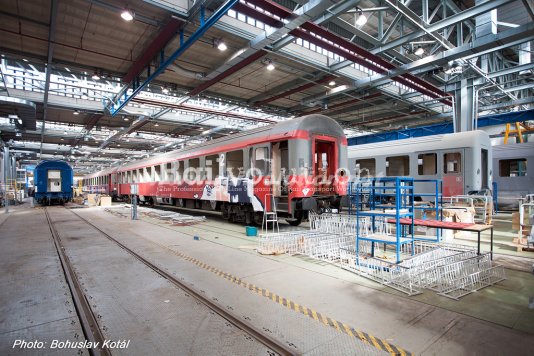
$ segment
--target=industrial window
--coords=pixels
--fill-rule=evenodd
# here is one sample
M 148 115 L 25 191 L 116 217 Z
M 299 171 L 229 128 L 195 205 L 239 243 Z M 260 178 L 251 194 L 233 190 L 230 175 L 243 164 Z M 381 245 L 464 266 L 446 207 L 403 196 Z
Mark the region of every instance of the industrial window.
M 154 181 L 157 182 L 161 181 L 161 165 L 158 165 L 154 166 Z
M 213 180 L 219 176 L 219 154 L 214 154 L 216 155 L 212 155 L 206 156 L 205 161 L 205 174 L 204 176 L 209 180 Z
M 386 176 L 409 176 L 410 172 L 409 171 L 409 156 L 395 156 L 391 157 L 386 157 Z
M 200 167 L 200 160 L 199 158 L 195 158 L 193 159 L 189 159 L 188 174 L 187 178 L 191 181 L 194 180 L 200 179 L 199 169 Z
M 184 161 L 179 161 L 175 164 L 177 164 L 177 170 L 176 168 L 177 174 L 176 181 L 179 182 L 183 179 L 184 179 Z
M 365 176 L 374 177 L 376 174 L 376 161 L 373 157 L 369 159 L 359 159 L 355 161 L 355 174 L 361 176 Z
M 456 173 L 461 173 L 461 153 L 457 152 L 453 152 L 455 153 L 445 153 L 444 156 L 444 172 L 445 174 Z
M 516 177 L 527 176 L 527 158 L 517 158 L 514 159 L 499 160 L 499 175 L 502 177 Z
M 268 167 L 267 163 L 268 159 L 268 148 L 266 147 L 260 147 L 255 149 L 254 158 L 254 167 L 255 169 L 260 171 L 262 175 L 266 175 Z
M 244 161 L 243 150 L 237 150 L 226 153 L 226 171 L 229 176 L 238 177 L 243 177 L 244 173 Z
M 435 153 L 426 153 L 424 154 L 419 154 L 418 157 L 418 174 L 421 175 L 433 175 L 437 174 L 437 154 Z

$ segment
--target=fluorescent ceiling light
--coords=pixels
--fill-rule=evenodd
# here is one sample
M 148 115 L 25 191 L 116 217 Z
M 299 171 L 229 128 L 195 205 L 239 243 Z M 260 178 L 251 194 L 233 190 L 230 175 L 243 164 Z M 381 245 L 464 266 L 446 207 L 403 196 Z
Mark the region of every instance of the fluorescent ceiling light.
M 121 12 L 121 18 L 122 18 L 126 21 L 132 21 L 134 17 L 134 16 L 133 12 L 127 9 L 126 9 Z
M 73 113 L 73 115 L 79 115 L 79 111 L 77 110 L 76 109 Z
M 336 84 L 337 83 L 333 80 L 329 82 L 330 87 L 331 86 L 335 86 Z
M 94 80 L 99 80 L 100 78 L 100 77 L 96 71 L 95 71 L 92 76 L 91 78 Z
M 414 52 L 415 55 L 419 56 L 423 55 L 425 51 L 424 50 L 420 45 Z

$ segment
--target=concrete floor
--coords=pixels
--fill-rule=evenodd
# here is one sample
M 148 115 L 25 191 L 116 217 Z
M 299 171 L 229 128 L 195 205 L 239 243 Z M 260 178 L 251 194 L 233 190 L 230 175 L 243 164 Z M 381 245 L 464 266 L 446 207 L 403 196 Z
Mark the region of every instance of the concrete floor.
M 171 226 L 156 219 L 144 217 L 137 222 L 114 215 L 99 208 L 86 208 L 75 211 L 130 247 L 155 261 L 219 302 L 272 333 L 278 338 L 294 345 L 297 353 L 314 354 L 359 354 L 378 353 L 371 335 L 417 354 L 502 354 L 527 355 L 534 349 L 534 310 L 528 308 L 529 297 L 534 296 L 534 276 L 529 272 L 507 269 L 508 280 L 455 301 L 430 293 L 409 297 L 326 263 L 299 256 L 262 256 L 255 252 L 256 238 L 245 236 L 244 226 L 227 223 L 215 216 L 208 216 L 208 221 L 194 226 Z M 67 221 L 60 224 L 62 234 L 74 234 L 69 244 L 70 255 L 78 264 L 78 268 L 91 282 L 91 293 L 105 318 L 108 329 L 138 340 L 142 334 L 127 333 L 132 324 L 144 323 L 141 319 L 144 312 L 132 317 L 130 310 L 143 310 L 139 297 L 151 294 L 152 289 L 140 286 L 134 295 L 122 302 L 123 295 L 119 291 L 136 284 L 130 278 L 141 273 L 121 259 L 120 255 L 110 256 L 111 248 L 102 242 L 95 243 Z M 0 245 L 12 244 L 13 223 L 21 231 L 15 240 L 20 241 L 39 233 L 28 222 L 39 217 L 38 210 L 20 208 L 9 216 L 7 222 L 0 226 Z M 153 343 L 168 342 L 170 323 L 181 318 L 164 309 L 166 317 L 149 310 L 149 333 L 142 340 L 150 340 L 149 346 L 130 349 L 129 354 L 140 354 L 152 349 Z M 2 287 L 2 318 L 0 336 L 2 354 L 10 353 L 9 343 L 13 337 L 25 336 L 8 324 L 21 315 L 22 311 L 12 306 L 9 293 Z M 267 297 L 242 285 L 252 284 L 293 302 L 289 307 L 283 306 L 281 300 Z M 340 323 L 365 333 L 368 344 L 342 330 Z M 17 248 L 31 261 L 38 261 L 39 253 L 18 244 Z M 18 292 L 22 296 L 31 296 L 40 293 L 30 288 Z M 2 264 L 14 253 L 1 248 Z M 106 281 L 101 280 L 107 274 L 115 276 Z M 0 284 L 4 287 L 6 280 L 2 275 Z M 191 349 L 184 354 L 200 354 Z M 523 259 L 519 265 L 528 265 L 528 260 Z M 112 307 L 119 299 L 121 308 Z M 70 220 L 57 215 L 59 221 Z M 0 214 L 0 225 L 6 215 Z M 175 298 L 168 295 L 163 301 Z M 100 263 L 93 264 L 95 256 Z M 151 281 L 148 275 L 142 279 Z

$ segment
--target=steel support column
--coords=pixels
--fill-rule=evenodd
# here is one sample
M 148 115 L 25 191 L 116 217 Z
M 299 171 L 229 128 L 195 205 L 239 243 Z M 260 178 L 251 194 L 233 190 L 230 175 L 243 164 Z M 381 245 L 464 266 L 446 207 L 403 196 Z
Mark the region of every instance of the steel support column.
M 41 132 L 41 144 L 40 148 L 39 159 L 41 159 L 42 153 L 42 147 L 44 140 L 44 136 L 45 124 L 47 117 L 48 101 L 50 82 L 50 77 L 52 69 L 53 49 L 54 49 L 55 37 L 56 22 L 57 12 L 57 0 L 52 0 L 51 4 L 50 17 L 49 37 L 48 46 L 47 63 L 45 81 L 44 95 L 43 102 L 43 118 Z
M 454 109 L 456 113 L 455 118 L 455 127 L 457 132 L 462 132 L 474 130 L 475 128 L 473 112 L 474 106 L 474 96 L 473 79 L 462 79 L 460 83 L 460 88 L 454 91 L 455 103 L 456 104 Z

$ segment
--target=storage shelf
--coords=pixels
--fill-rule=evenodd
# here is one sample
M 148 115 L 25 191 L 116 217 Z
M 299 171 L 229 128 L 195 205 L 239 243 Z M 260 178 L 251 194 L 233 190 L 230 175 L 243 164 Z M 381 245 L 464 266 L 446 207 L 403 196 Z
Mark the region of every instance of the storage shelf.
M 397 264 L 400 260 L 401 246 L 409 243 L 413 244 L 414 240 L 413 228 L 407 233 L 407 228 L 403 226 L 395 229 L 394 235 L 389 235 L 377 233 L 377 218 L 384 217 L 386 221 L 382 223 L 387 224 L 387 218 L 393 218 L 397 222 L 402 218 L 414 218 L 414 193 L 413 178 L 402 178 L 382 178 L 372 179 L 364 183 L 351 184 L 349 187 L 349 198 L 350 202 L 349 211 L 357 216 L 356 251 L 358 257 L 360 241 L 366 241 L 371 242 L 371 254 L 374 258 L 375 243 L 383 243 L 391 245 L 395 245 Z M 371 235 L 360 236 L 360 217 L 372 217 L 371 226 Z M 386 198 L 395 198 L 394 204 L 384 204 Z M 369 210 L 365 210 L 366 206 Z

